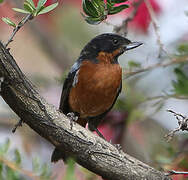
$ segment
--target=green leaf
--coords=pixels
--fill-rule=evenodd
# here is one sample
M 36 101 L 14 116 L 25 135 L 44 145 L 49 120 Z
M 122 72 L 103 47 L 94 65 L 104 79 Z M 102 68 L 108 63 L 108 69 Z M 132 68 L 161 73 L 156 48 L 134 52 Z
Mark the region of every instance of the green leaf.
M 177 80 L 176 81 L 172 81 L 172 84 L 174 88 L 175 93 L 179 95 L 188 95 L 188 76 L 179 68 L 175 68 L 174 72 L 175 72 Z
M 15 11 L 21 13 L 29 14 L 30 12 L 27 11 L 23 9 L 15 8 L 11 8 Z
M 0 3 L 3 3 L 3 0 L 0 0 Z
M 47 13 L 51 11 L 57 7 L 58 6 L 58 2 L 56 3 L 55 3 L 43 8 L 42 10 L 38 12 L 38 15 Z
M 2 162 L 1 164 L 0 162 L 0 179 L 2 179 L 3 166 Z
M 119 5 L 121 6 L 113 7 L 110 9 L 109 8 L 108 14 L 111 15 L 116 14 L 129 7 L 128 5 Z
M 35 8 L 33 8 L 29 2 L 25 1 L 24 4 L 24 9 L 32 14 L 34 14 Z
M 116 4 L 107 2 L 107 8 L 108 10 L 112 8 L 114 8 L 112 7 Z
M 15 157 L 15 163 L 18 165 L 22 164 L 21 163 L 21 156 L 19 151 L 17 150 L 19 149 L 15 149 L 14 153 Z
M 135 68 L 133 67 L 137 68 L 135 67 L 141 67 L 141 64 L 137 62 L 133 61 L 129 61 L 128 64 L 128 66 L 131 68 Z
M 102 21 L 100 17 L 94 17 L 84 16 L 82 13 L 82 17 L 83 15 L 85 20 L 88 24 L 95 25 L 96 25 L 102 22 Z
M 128 0 L 108 0 L 112 3 L 116 3 L 114 4 L 126 2 Z
M 10 141 L 8 138 L 5 143 L 0 147 L 0 155 L 3 155 L 7 153 L 10 146 Z
M 183 55 L 184 55 L 188 54 L 188 43 L 181 43 L 183 44 L 179 45 L 178 50 L 179 53 Z
M 40 162 L 38 157 L 34 157 L 36 158 L 33 158 L 32 163 L 32 168 L 33 172 L 38 172 L 40 168 Z
M 48 0 L 39 0 L 37 4 L 37 10 L 41 9 L 42 7 L 43 6 L 44 6 L 47 1 Z
M 27 2 L 31 5 L 33 9 L 36 9 L 34 4 L 33 0 L 27 0 L 24 2 Z
M 5 23 L 9 25 L 9 26 L 16 27 L 16 25 L 11 19 L 3 17 L 2 19 Z
M 89 16 L 94 17 L 98 17 L 99 15 L 97 10 L 93 4 L 94 3 L 90 3 L 92 2 L 88 0 L 83 0 L 82 3 L 84 13 Z
M 98 13 L 98 16 L 100 16 L 104 15 L 105 5 L 103 0 L 93 0 L 91 1 L 93 5 Z
M 75 168 L 75 161 L 72 159 L 68 159 L 66 173 L 65 180 L 76 180 L 75 175 L 74 176 L 75 172 L 74 174 Z

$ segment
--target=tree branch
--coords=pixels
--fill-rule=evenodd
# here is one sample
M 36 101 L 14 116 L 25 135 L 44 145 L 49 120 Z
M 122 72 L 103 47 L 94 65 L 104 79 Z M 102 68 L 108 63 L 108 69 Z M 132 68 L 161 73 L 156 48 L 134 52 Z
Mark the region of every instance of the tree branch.
M 166 137 L 168 142 L 169 141 L 172 139 L 176 132 L 180 131 L 180 130 L 184 131 L 188 131 L 188 117 L 185 116 L 181 114 L 177 113 L 172 110 L 166 110 L 169 112 L 173 114 L 176 118 L 178 122 L 178 124 L 179 126 L 173 130 L 171 131 L 166 135 L 165 134 L 165 139 Z
M 32 84 L 25 76 L 17 65 L 14 59 L 10 54 L 8 50 L 7 51 L 1 42 L 0 45 L 0 77 L 4 78 L 1 84 L 1 95 L 5 101 L 10 107 L 21 119 L 24 122 L 36 132 L 63 152 L 75 158 L 76 162 L 95 173 L 109 180 L 133 180 L 131 179 L 138 180 L 142 179 L 149 180 L 171 180 L 165 174 L 145 164 L 123 152 L 118 150 L 115 146 L 104 140 L 88 130 L 75 123 L 73 124 L 73 128 L 71 129 L 70 120 L 63 114 L 57 110 L 54 106 L 47 103 L 39 94 L 36 89 Z
M 15 28 L 14 28 L 12 33 L 10 37 L 5 45 L 6 48 L 10 42 L 12 42 L 14 37 L 19 30 L 24 26 L 24 24 L 28 22 L 28 21 L 33 19 L 33 15 L 31 14 L 28 15 L 21 20 Z
M 172 65 L 181 63 L 186 62 L 188 61 L 188 57 L 186 56 L 181 56 L 176 58 L 169 60 L 171 61 L 165 62 L 160 62 L 146 67 L 138 69 L 139 70 L 131 71 L 125 71 L 125 79 L 126 79 L 134 75 L 145 72 L 150 71 L 157 68 L 162 67 L 164 68 Z
M 150 1 L 146 0 L 144 0 L 145 3 L 151 18 L 151 22 L 154 28 L 155 34 L 156 34 L 157 42 L 159 46 L 159 56 L 158 56 L 159 58 L 162 57 L 162 52 L 165 52 L 168 56 L 168 52 L 164 49 L 164 45 L 161 40 L 159 32 L 159 28 L 156 22 L 156 18 L 155 13 L 151 4 Z

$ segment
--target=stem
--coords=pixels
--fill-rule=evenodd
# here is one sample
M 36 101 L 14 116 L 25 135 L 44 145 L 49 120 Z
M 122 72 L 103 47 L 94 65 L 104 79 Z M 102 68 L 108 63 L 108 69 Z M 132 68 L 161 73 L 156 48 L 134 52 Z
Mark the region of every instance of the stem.
M 133 10 L 128 17 L 124 20 L 120 26 L 115 26 L 113 31 L 117 33 L 121 33 L 122 31 L 123 35 L 124 35 L 126 36 L 128 32 L 128 23 L 133 20 L 137 13 L 139 7 L 143 1 L 144 0 L 140 0 L 136 2 L 133 2 L 133 4 L 132 2 Z
M 14 28 L 12 33 L 10 37 L 5 45 L 5 47 L 7 47 L 9 43 L 13 41 L 13 39 L 16 34 L 21 28 L 21 26 L 22 28 L 24 24 L 28 22 L 28 21 L 33 19 L 33 15 L 31 14 L 27 15 L 23 20 L 22 18 L 22 22 L 21 20 L 15 28 Z
M 188 175 L 188 172 L 178 171 L 172 170 L 170 171 L 169 172 L 167 175 L 169 176 L 172 175 Z
M 188 61 L 187 56 L 185 56 L 181 57 L 176 59 L 176 58 L 168 62 L 162 63 L 161 62 L 153 65 L 148 66 L 144 68 L 138 69 L 140 70 L 133 71 L 129 71 L 125 72 L 125 79 L 126 79 L 132 76 L 140 73 L 145 72 L 161 67 L 166 67 L 172 65 L 181 63 L 186 62 Z
M 30 171 L 23 169 L 19 167 L 13 162 L 10 161 L 6 159 L 1 156 L 0 157 L 0 162 L 1 162 L 13 170 L 16 171 L 20 172 L 20 173 L 25 175 L 29 177 L 34 180 L 39 180 L 41 179 Z

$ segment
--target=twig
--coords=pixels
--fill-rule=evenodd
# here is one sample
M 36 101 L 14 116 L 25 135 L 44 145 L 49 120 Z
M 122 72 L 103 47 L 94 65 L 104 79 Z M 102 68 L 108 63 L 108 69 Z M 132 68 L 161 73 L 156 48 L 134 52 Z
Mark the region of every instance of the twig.
M 188 172 L 180 171 L 171 170 L 167 173 L 166 174 L 167 176 L 176 175 L 188 175 Z
M 188 131 L 188 117 L 184 116 L 181 114 L 177 113 L 172 110 L 167 110 L 168 112 L 173 113 L 173 114 L 176 118 L 178 121 L 179 127 L 176 128 L 166 135 L 165 134 L 165 138 L 167 138 L 167 141 L 170 141 L 175 134 L 176 132 L 181 131 L 179 130 L 186 131 L 184 130 Z
M 161 67 L 166 67 L 171 65 L 180 63 L 188 61 L 188 57 L 186 56 L 184 56 L 179 58 L 173 59 L 171 61 L 163 63 L 159 62 L 161 63 L 157 63 L 153 65 L 151 65 L 147 67 L 134 71 L 129 71 L 125 72 L 125 79 L 126 79 L 136 74 L 137 74 L 148 71 Z
M 32 23 L 28 23 L 29 29 L 31 33 L 31 35 L 34 35 L 36 39 L 41 45 L 42 48 L 48 53 L 50 57 L 49 60 L 50 60 L 57 65 L 59 69 L 63 72 L 68 68 L 70 68 L 70 67 L 72 60 L 69 54 L 66 50 L 67 49 L 65 44 L 63 40 L 60 41 L 60 39 L 52 34 L 54 34 L 54 32 L 50 32 L 50 29 L 47 23 L 43 23 L 44 28 L 41 28 L 41 19 L 38 21 L 33 21 Z M 9 2 L 13 3 L 13 7 L 15 5 L 19 7 L 23 6 L 23 2 L 19 0 L 12 0 Z
M 34 180 L 40 180 L 40 178 L 32 173 L 31 171 L 25 170 L 19 167 L 14 163 L 8 160 L 1 156 L 0 157 L 0 161 L 10 168 L 14 170 L 14 171 L 18 171 L 23 174 L 33 179 Z
M 162 52 L 164 52 L 168 55 L 167 51 L 164 49 L 164 45 L 161 41 L 161 39 L 159 33 L 159 28 L 156 22 L 156 18 L 155 13 L 151 4 L 150 1 L 146 0 L 144 0 L 145 3 L 151 18 L 151 21 L 153 25 L 155 33 L 157 38 L 157 42 L 159 46 L 159 57 L 158 55 L 159 59 L 162 55 Z
M 168 100 L 166 99 L 174 98 L 182 100 L 184 100 L 188 99 L 188 97 L 187 96 L 183 96 L 175 94 L 164 94 L 166 95 L 161 95 L 150 97 L 145 98 L 141 103 L 144 103 L 148 101 L 152 101 L 160 99 Z
M 23 17 L 22 22 L 21 20 L 15 28 L 14 28 L 12 33 L 10 37 L 5 45 L 6 48 L 10 42 L 12 42 L 14 37 L 18 31 L 22 28 L 24 24 L 28 22 L 28 21 L 33 19 L 33 15 L 31 14 L 27 15 L 24 19 Z
M 128 23 L 133 20 L 133 19 L 136 15 L 139 7 L 140 5 L 143 1 L 144 0 L 139 0 L 139 1 L 132 3 L 133 9 L 133 10 L 128 17 L 124 20 L 120 26 L 115 26 L 113 31 L 117 33 L 120 33 L 122 30 L 123 34 L 124 35 L 126 36 L 128 30 L 127 29 Z

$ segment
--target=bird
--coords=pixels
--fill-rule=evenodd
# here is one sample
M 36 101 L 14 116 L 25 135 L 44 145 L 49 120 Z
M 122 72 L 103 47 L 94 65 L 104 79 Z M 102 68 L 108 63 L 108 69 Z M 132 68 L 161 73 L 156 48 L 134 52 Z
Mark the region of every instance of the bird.
M 144 43 L 138 42 L 132 42 L 126 38 L 120 35 L 113 33 L 105 33 L 97 36 L 92 39 L 83 49 L 80 54 L 78 58 L 71 68 L 69 73 L 64 82 L 61 97 L 59 109 L 66 115 L 72 113 L 78 118 L 76 122 L 82 126 L 86 127 L 87 122 L 89 130 L 94 131 L 101 137 L 105 139 L 104 137 L 97 128 L 104 116 L 111 110 L 117 99 L 121 91 L 122 87 L 122 69 L 118 62 L 118 57 L 128 50 L 133 49 L 143 44 Z M 63 155 L 59 149 L 55 148 L 51 158 L 52 162 L 56 162 L 60 159 L 63 159 Z

